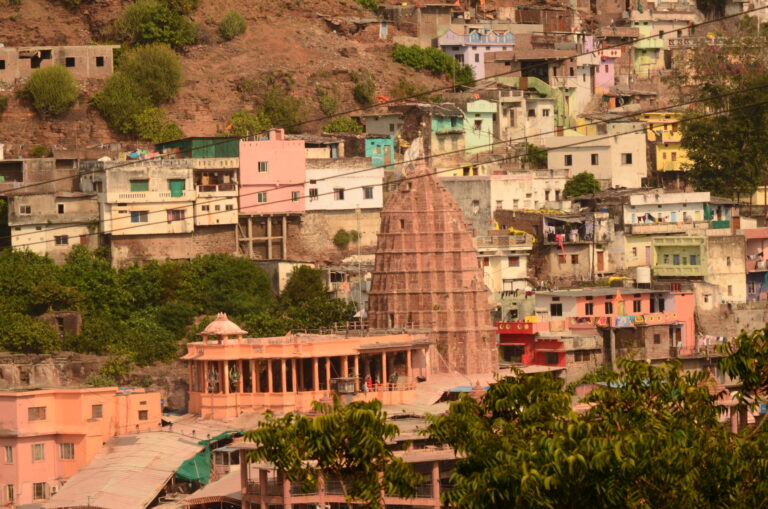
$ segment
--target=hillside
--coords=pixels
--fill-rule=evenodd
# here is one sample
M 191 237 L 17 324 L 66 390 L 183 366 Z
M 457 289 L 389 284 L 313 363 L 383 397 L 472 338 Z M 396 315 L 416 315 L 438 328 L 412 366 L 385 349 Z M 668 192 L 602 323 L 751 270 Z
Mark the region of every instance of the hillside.
M 356 107 L 352 94 L 353 83 L 351 73 L 369 69 L 377 83 L 377 94 L 389 96 L 402 76 L 430 88 L 447 84 L 429 75 L 418 75 L 391 61 L 388 55 L 392 45 L 363 32 L 350 36 L 335 32 L 318 14 L 371 18 L 371 13 L 363 10 L 352 0 L 295 0 L 279 3 L 262 0 L 202 0 L 192 17 L 200 26 L 199 44 L 184 49 L 181 53 L 185 70 L 185 84 L 178 97 L 165 107 L 187 136 L 213 135 L 224 130 L 232 112 L 253 108 L 262 81 L 268 72 L 291 79 L 293 94 L 302 99 L 305 119 L 322 117 L 316 98 L 315 84 L 338 88 L 339 112 Z M 119 13 L 124 3 L 108 0 L 96 0 L 72 9 L 48 0 L 21 0 L 21 6 L 9 6 L 7 1 L 0 6 L 0 41 L 7 46 L 52 45 L 78 45 L 100 40 L 102 32 Z M 82 83 L 83 95 L 71 111 L 56 120 L 42 120 L 27 106 L 11 95 L 8 108 L 0 121 L 0 142 L 6 143 L 6 154 L 23 154 L 33 145 L 41 144 L 61 148 L 81 148 L 98 144 L 122 142 L 133 148 L 137 142 L 110 131 L 97 112 L 88 107 L 88 99 L 98 88 L 98 83 Z M 221 42 L 217 32 L 217 24 L 222 15 L 230 9 L 238 10 L 248 20 L 248 29 L 244 35 L 230 42 Z M 303 126 L 302 131 L 319 130 L 320 122 Z

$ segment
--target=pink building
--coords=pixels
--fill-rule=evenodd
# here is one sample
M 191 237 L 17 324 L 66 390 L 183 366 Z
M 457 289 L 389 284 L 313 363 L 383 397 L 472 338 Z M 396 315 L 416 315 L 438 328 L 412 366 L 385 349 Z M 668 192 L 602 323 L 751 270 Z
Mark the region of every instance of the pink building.
M 609 93 L 616 84 L 615 68 L 617 60 L 622 56 L 622 52 L 621 48 L 612 48 L 598 51 L 598 55 L 600 58 L 600 64 L 596 67 L 594 76 L 595 82 L 595 93 L 599 95 Z
M 303 193 L 306 177 L 306 154 L 303 140 L 286 140 L 282 129 L 274 129 L 269 131 L 268 139 L 257 141 L 241 141 L 239 146 L 240 162 L 240 180 L 239 209 L 241 214 L 278 214 L 301 213 L 305 210 Z
M 747 299 L 751 301 L 756 300 L 768 300 L 768 228 L 764 228 L 743 229 L 745 241 Z
M 497 326 L 501 357 L 507 362 L 524 366 L 545 366 L 566 372 L 566 379 L 572 380 L 604 364 L 610 366 L 619 357 L 630 357 L 639 359 L 660 360 L 695 354 L 697 350 L 694 317 L 694 297 L 692 292 L 676 291 L 663 291 L 641 288 L 588 288 L 536 293 L 536 307 L 538 322 L 499 322 Z
M 119 390 L 115 387 L 91 388 L 28 390 L 0 392 L 0 490 L 0 504 L 24 504 L 41 503 L 57 492 L 64 482 L 89 462 L 102 448 L 103 443 L 113 436 L 160 428 L 162 412 L 159 393 L 148 393 L 141 389 Z
M 245 338 L 247 333 L 221 313 L 202 333 L 202 341 L 187 344 L 188 353 L 181 358 L 189 361 L 189 410 L 206 418 L 225 418 L 238 416 L 242 413 L 270 409 L 283 412 L 310 410 L 312 402 L 327 398 L 334 392 L 349 400 L 377 398 L 385 404 L 409 403 L 414 399 L 417 380 L 426 380 L 430 373 L 429 354 L 430 344 L 425 334 L 375 334 L 371 331 L 359 331 L 360 337 L 350 331 L 346 334 L 289 334 L 283 337 L 261 338 Z

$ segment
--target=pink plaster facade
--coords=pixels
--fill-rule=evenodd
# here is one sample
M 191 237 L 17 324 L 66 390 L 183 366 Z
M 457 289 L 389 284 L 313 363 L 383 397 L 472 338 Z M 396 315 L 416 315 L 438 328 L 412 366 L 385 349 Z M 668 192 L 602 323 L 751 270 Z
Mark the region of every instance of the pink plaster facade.
M 609 48 L 611 49 L 600 50 L 598 53 L 600 60 L 599 64 L 595 70 L 595 93 L 599 95 L 609 93 L 616 84 L 616 77 L 615 72 L 617 59 L 621 57 L 623 51 L 619 48 Z
M 206 418 L 231 418 L 246 412 L 270 410 L 282 412 L 311 410 L 311 402 L 329 398 L 334 391 L 347 400 L 379 399 L 385 404 L 401 404 L 413 401 L 417 379 L 426 380 L 430 373 L 429 355 L 430 345 L 425 334 L 375 334 L 371 331 L 360 331 L 357 337 L 352 330 L 347 334 L 289 334 L 283 337 L 261 338 L 244 338 L 247 333 L 228 320 L 223 313 L 201 333 L 204 340 L 187 344 L 188 352 L 181 358 L 189 361 L 189 410 Z M 370 388 L 365 387 L 369 376 Z
M 115 387 L 98 388 L 55 389 L 0 392 L 0 491 L 0 505 L 14 503 L 18 505 L 40 503 L 49 498 L 70 477 L 89 462 L 101 449 L 104 443 L 113 436 L 160 428 L 162 414 L 160 394 L 145 392 L 141 389 L 120 391 Z
M 241 214 L 274 214 L 303 213 L 305 209 L 303 192 L 306 178 L 306 160 L 304 140 L 286 140 L 282 129 L 273 129 L 269 133 L 268 139 L 257 141 L 241 141 L 239 146 L 240 162 L 240 174 L 239 209 Z

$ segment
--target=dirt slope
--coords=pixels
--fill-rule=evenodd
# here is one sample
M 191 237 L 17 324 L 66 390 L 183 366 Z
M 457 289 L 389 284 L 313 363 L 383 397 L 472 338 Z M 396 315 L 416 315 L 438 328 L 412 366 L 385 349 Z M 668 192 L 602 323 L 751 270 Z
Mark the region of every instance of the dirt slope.
M 315 91 L 316 82 L 328 87 L 336 85 L 340 101 L 338 111 L 354 108 L 351 73 L 368 69 L 378 84 L 378 94 L 388 96 L 402 76 L 431 88 L 447 84 L 429 75 L 414 73 L 391 61 L 388 55 L 392 43 L 377 40 L 371 33 L 360 33 L 350 36 L 335 32 L 318 14 L 370 18 L 372 13 L 361 10 L 353 0 L 291 0 L 284 2 L 261 0 L 203 0 L 192 17 L 201 27 L 201 43 L 187 48 L 181 53 L 185 69 L 185 84 L 179 96 L 166 107 L 185 133 L 191 136 L 213 135 L 224 130 L 232 112 L 257 107 L 258 85 L 269 71 L 291 77 L 293 84 L 293 93 L 303 100 L 305 118 L 310 119 L 321 117 Z M 0 41 L 7 46 L 46 44 L 87 44 L 98 40 L 103 29 L 120 13 L 123 3 L 113 0 L 94 0 L 72 10 L 49 0 L 21 0 L 21 6 L 14 7 L 0 1 Z M 5 142 L 8 154 L 23 154 L 33 145 L 39 144 L 62 148 L 72 148 L 119 142 L 130 148 L 137 145 L 137 141 L 112 133 L 97 113 L 88 107 L 88 98 L 98 89 L 99 83 L 83 83 L 83 97 L 69 113 L 56 120 L 41 120 L 27 106 L 11 96 L 8 110 L 0 121 L 0 142 Z M 216 32 L 217 24 L 223 14 L 231 9 L 238 10 L 248 20 L 248 29 L 244 35 L 230 42 L 222 42 Z M 245 80 L 257 85 L 255 93 L 240 94 L 235 86 Z M 317 131 L 323 122 L 303 126 L 303 131 Z

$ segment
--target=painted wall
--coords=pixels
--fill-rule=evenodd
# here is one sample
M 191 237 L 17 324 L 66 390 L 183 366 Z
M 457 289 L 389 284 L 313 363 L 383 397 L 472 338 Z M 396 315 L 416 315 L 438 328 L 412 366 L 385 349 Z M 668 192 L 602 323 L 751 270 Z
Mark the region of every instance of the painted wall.
M 745 281 L 746 277 L 745 242 L 744 235 L 726 235 L 722 236 L 707 236 L 707 272 L 706 281 L 718 285 L 723 302 L 742 303 L 747 300 Z
M 477 100 L 467 104 L 464 122 L 465 147 L 469 153 L 488 152 L 494 150 L 494 119 L 497 113 L 498 105 L 494 102 L 483 100 Z
M 313 168 L 314 161 L 308 161 L 308 167 L 306 173 L 307 182 L 304 186 L 301 199 L 306 201 L 305 206 L 305 211 L 334 210 L 353 210 L 358 207 L 362 209 L 380 209 L 383 205 L 383 186 L 384 168 L 370 169 L 369 160 L 364 158 L 356 158 L 359 164 L 351 164 L 333 168 L 323 167 Z M 316 198 L 311 197 L 311 189 L 318 194 Z
M 303 140 L 285 140 L 283 130 L 271 130 L 267 141 L 240 141 L 240 214 L 300 213 L 305 210 L 305 203 L 300 197 L 306 181 L 306 160 Z M 267 164 L 267 171 L 259 172 L 259 162 Z M 293 192 L 299 192 L 299 199 L 293 200 Z

